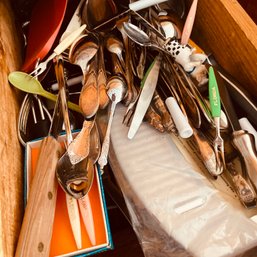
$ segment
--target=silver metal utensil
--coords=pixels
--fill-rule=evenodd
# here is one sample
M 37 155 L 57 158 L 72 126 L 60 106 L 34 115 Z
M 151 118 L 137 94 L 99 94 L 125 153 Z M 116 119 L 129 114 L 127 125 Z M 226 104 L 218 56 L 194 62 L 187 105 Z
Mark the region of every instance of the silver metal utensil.
M 161 64 L 162 56 L 160 53 L 155 59 L 149 68 L 145 76 L 145 77 L 141 83 L 142 90 L 139 97 L 135 111 L 130 127 L 128 133 L 128 138 L 131 139 L 133 138 L 138 130 L 146 112 L 149 106 L 156 88 L 157 83 Z
M 242 165 L 243 169 L 244 177 L 249 177 L 256 189 L 257 187 L 257 155 L 254 143 L 254 136 L 243 130 L 242 130 L 236 114 L 233 105 L 232 101 L 222 78 L 219 73 L 215 73 L 219 89 L 222 105 L 227 116 L 233 131 L 231 136 L 233 137 L 232 142 L 241 157 Z
M 111 106 L 109 118 L 106 132 L 104 140 L 102 144 L 102 148 L 100 156 L 98 160 L 98 164 L 99 164 L 101 169 L 103 170 L 103 168 L 107 163 L 107 159 L 109 150 L 110 140 L 110 135 L 112 122 L 116 106 L 124 97 L 126 90 L 126 84 L 122 77 L 116 76 L 112 77 L 108 80 L 108 89 L 107 93 L 111 101 Z
M 30 74 L 32 76 L 38 76 L 43 73 L 46 69 L 49 62 L 55 58 L 56 56 L 60 54 L 67 49 L 80 34 L 85 30 L 86 26 L 87 25 L 82 25 L 81 27 L 74 31 L 62 41 L 61 41 L 53 51 L 53 53 L 44 61 L 40 63 L 39 64 Z
M 63 116 L 66 133 L 67 144 L 69 145 L 73 140 L 70 123 L 69 117 L 68 110 L 66 95 L 66 89 L 64 74 L 63 60 L 61 56 L 57 56 L 54 60 L 55 64 L 55 72 L 57 80 L 59 87 L 59 93 L 61 101 L 61 105 Z M 69 194 L 65 193 L 67 208 L 70 222 L 74 238 L 78 249 L 82 248 L 81 230 L 80 225 L 80 220 L 78 204 L 75 198 Z M 60 160 L 59 159 L 57 166 L 58 168 L 58 165 Z M 69 170 L 70 173 L 73 170 Z

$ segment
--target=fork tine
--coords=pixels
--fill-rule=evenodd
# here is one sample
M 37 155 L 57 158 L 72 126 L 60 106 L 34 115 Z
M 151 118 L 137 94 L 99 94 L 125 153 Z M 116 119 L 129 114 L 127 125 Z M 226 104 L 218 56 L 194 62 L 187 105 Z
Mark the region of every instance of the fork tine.
M 221 174 L 225 168 L 226 166 L 224 152 L 224 142 L 220 135 L 219 136 L 219 132 L 213 142 L 214 146 L 214 150 L 216 158 L 217 166 L 216 171 L 217 169 L 217 175 Z

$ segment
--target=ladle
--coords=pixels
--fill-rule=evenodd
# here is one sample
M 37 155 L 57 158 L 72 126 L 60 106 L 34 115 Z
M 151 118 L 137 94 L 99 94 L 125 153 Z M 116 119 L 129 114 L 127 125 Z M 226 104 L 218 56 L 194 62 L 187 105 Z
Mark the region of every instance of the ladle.
M 57 96 L 49 92 L 44 89 L 39 81 L 30 75 L 26 73 L 17 71 L 13 72 L 11 72 L 8 77 L 9 82 L 14 86 L 19 89 L 25 92 L 40 95 L 50 100 L 55 101 L 56 101 L 57 97 Z M 68 106 L 70 109 L 80 113 L 81 111 L 78 105 L 71 102 L 68 102 Z
M 125 62 L 123 58 L 122 51 L 123 53 L 123 48 L 124 48 L 122 43 L 118 38 L 113 35 L 109 35 L 106 42 L 106 47 L 108 50 L 108 51 L 117 55 L 120 61 L 123 68 L 125 69 Z
M 110 138 L 111 127 L 114 114 L 117 103 L 119 103 L 124 97 L 126 90 L 126 84 L 122 77 L 116 76 L 112 76 L 109 80 L 107 84 L 108 89 L 107 93 L 109 97 L 112 102 L 110 112 L 109 119 L 105 136 L 102 146 L 102 148 L 100 156 L 98 160 L 101 170 L 107 163 L 107 159 L 109 150 Z

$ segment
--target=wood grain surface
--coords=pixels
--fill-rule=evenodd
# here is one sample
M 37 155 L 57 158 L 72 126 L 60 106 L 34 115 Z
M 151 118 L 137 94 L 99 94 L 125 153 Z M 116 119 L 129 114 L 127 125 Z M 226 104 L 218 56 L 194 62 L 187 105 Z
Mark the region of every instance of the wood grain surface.
M 1 0 L 0 3 L 0 125 L 0 165 L 1 169 L 0 176 L 0 257 L 10 257 L 14 256 L 15 249 L 19 233 L 23 210 L 23 165 L 22 150 L 17 135 L 17 121 L 19 106 L 18 97 L 18 92 L 16 91 L 9 85 L 7 77 L 10 71 L 18 69 L 20 65 L 20 51 L 14 22 L 14 18 L 8 0 Z
M 219 0 L 217 1 L 201 0 L 198 4 L 194 28 L 193 29 L 193 40 L 203 48 L 206 53 L 213 53 L 219 64 L 234 77 L 257 99 L 257 26 L 236 0 Z M 192 1 L 188 0 L 188 4 Z

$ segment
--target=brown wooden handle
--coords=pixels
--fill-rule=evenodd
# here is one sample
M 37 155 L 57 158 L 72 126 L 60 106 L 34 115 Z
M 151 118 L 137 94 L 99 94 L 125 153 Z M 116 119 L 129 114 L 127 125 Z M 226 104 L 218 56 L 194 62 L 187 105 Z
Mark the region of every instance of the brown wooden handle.
M 47 137 L 42 141 L 40 153 L 35 174 L 33 178 L 23 221 L 15 256 L 18 257 L 22 256 L 24 257 L 33 256 L 48 257 L 49 255 L 53 224 L 55 211 L 57 190 L 57 181 L 55 177 L 55 171 L 57 163 L 62 151 L 60 144 L 52 137 Z

